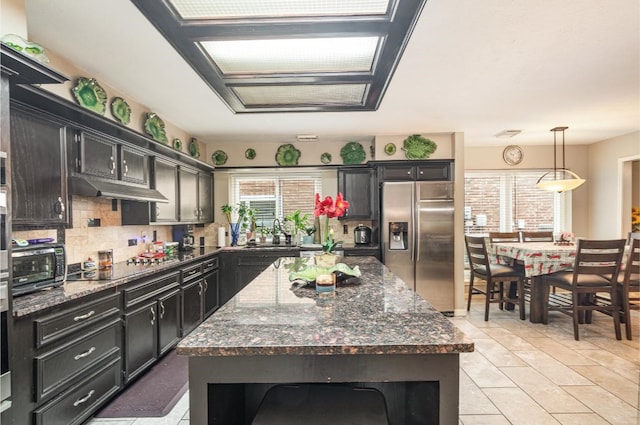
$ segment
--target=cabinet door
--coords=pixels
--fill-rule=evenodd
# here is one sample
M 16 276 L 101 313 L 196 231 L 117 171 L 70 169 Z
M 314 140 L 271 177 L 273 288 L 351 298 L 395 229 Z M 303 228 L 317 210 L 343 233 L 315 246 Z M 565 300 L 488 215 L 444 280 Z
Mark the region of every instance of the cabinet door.
M 177 179 L 178 177 L 176 164 L 156 157 L 154 163 L 154 170 L 155 188 L 159 191 L 168 199 L 168 203 L 152 203 L 152 207 L 153 221 L 160 223 L 161 222 L 173 223 L 178 222 L 177 197 Z
M 79 137 L 80 148 L 79 149 L 79 172 L 92 175 L 116 180 L 118 176 L 116 167 L 117 163 L 117 142 L 97 133 L 82 131 Z
M 197 171 L 181 167 L 180 166 L 179 175 L 179 184 L 180 190 L 179 194 L 180 212 L 180 222 L 194 223 L 199 221 L 198 204 L 198 175 Z
M 183 287 L 182 306 L 182 310 L 183 336 L 185 336 L 195 328 L 202 320 L 202 303 L 204 286 L 203 288 L 202 279 L 197 279 Z
M 158 316 L 156 300 L 151 300 L 137 309 L 125 314 L 125 379 L 127 382 L 143 371 L 157 359 L 157 324 Z
M 11 193 L 13 225 L 48 227 L 70 224 L 69 200 L 67 182 L 67 144 L 68 130 L 65 124 L 45 117 L 40 113 L 24 110 L 12 104 L 10 115 L 11 153 L 11 178 L 12 184 Z
M 349 203 L 349 207 L 343 219 L 374 219 L 376 212 L 375 204 L 376 196 L 376 188 L 375 173 L 373 169 L 367 168 L 356 168 L 352 169 L 346 168 L 342 168 L 338 170 L 338 191 L 342 193 L 344 197 Z
M 149 187 L 149 156 L 143 152 L 131 148 L 127 146 L 121 146 L 121 179 L 124 181 L 144 185 L 145 187 Z
M 213 222 L 213 175 L 210 173 L 198 173 L 198 198 L 199 222 L 204 223 L 209 223 Z
M 159 356 L 161 356 L 175 345 L 179 340 L 181 336 L 180 315 L 181 300 L 180 297 L 180 290 L 177 289 L 162 296 L 158 299 L 158 345 L 159 343 L 158 352 Z
M 219 270 L 217 269 L 206 274 L 203 279 L 204 289 L 204 310 L 203 319 L 205 319 L 216 310 L 219 306 Z

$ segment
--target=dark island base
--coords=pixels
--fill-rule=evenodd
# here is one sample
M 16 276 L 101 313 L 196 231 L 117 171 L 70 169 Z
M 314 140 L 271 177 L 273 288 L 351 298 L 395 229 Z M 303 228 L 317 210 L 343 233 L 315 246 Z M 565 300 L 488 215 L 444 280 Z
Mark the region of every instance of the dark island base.
M 321 383 L 377 389 L 385 396 L 390 425 L 456 424 L 458 420 L 459 359 L 457 354 L 396 355 L 277 356 L 253 357 L 189 357 L 190 421 L 193 425 L 217 424 L 250 425 L 266 392 L 277 383 Z

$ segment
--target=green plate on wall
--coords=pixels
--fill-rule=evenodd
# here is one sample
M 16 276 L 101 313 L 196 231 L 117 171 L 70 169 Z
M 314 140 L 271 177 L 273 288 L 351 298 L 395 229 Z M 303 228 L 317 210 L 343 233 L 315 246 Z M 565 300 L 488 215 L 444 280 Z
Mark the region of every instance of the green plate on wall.
M 320 159 L 323 164 L 327 164 L 331 163 L 332 159 L 332 155 L 329 153 L 326 152 L 321 155 Z
M 146 121 L 145 119 L 144 128 L 145 132 L 149 135 L 155 140 L 159 142 L 166 143 L 168 142 L 167 136 L 165 130 L 165 125 L 162 119 L 156 114 L 152 112 L 148 112 Z
M 256 156 L 256 152 L 254 149 L 250 148 L 245 151 L 245 158 L 251 160 L 253 160 Z
M 119 97 L 112 98 L 111 106 L 111 110 L 112 114 L 121 124 L 126 125 L 130 124 L 131 114 L 131 109 L 127 102 L 123 98 Z
M 366 157 L 366 153 L 363 147 L 360 143 L 356 142 L 349 142 L 343 146 L 340 152 L 344 164 L 359 164 L 363 162 Z
M 288 166 L 297 165 L 300 157 L 301 153 L 294 145 L 290 144 L 284 144 L 278 147 L 275 157 L 275 159 L 278 165 L 283 165 Z
M 224 165 L 227 161 L 228 157 L 226 153 L 222 150 L 218 150 L 213 153 L 211 158 L 213 163 L 216 165 Z
M 72 88 L 72 93 L 79 104 L 83 107 L 104 116 L 106 108 L 107 95 L 105 91 L 94 78 L 79 77 L 76 86 Z

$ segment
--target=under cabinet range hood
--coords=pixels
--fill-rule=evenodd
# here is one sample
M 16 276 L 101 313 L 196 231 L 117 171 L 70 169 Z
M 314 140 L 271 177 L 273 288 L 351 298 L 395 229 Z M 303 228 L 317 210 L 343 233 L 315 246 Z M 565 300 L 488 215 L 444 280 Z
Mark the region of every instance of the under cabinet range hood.
M 121 199 L 145 202 L 156 202 L 167 203 L 170 201 L 157 190 L 136 186 L 113 182 L 102 180 L 92 179 L 87 177 L 75 175 L 71 177 L 71 193 L 77 195 L 91 197 L 100 197 L 114 199 Z

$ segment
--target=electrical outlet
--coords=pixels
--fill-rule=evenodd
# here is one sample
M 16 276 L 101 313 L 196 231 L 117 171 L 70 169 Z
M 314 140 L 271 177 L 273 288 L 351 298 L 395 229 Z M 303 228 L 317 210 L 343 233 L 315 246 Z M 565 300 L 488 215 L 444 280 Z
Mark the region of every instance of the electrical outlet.
M 128 242 L 128 246 L 136 246 L 137 244 L 137 239 L 133 238 L 135 239 L 129 239 Z
M 348 226 L 349 225 L 345 224 L 343 226 L 343 234 L 347 234 L 349 233 Z

